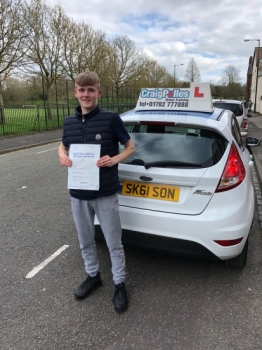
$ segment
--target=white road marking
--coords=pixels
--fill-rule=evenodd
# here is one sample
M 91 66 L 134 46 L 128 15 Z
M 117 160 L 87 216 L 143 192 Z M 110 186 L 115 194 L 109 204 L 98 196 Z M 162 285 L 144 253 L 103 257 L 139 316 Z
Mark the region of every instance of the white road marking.
M 48 150 L 37 152 L 35 153 L 37 154 L 44 153 L 49 151 L 56 150 L 59 148 L 57 147 L 55 148 L 53 148 Z
M 63 251 L 69 247 L 69 245 L 64 245 L 54 253 L 48 258 L 36 267 L 30 272 L 27 274 L 26 278 L 28 279 L 33 277 L 42 269 L 50 262 L 63 252 Z

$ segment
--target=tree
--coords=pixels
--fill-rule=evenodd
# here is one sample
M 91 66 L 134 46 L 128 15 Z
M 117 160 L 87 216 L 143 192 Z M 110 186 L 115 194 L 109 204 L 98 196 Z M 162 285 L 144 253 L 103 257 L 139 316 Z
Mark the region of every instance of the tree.
M 147 57 L 143 55 L 141 51 L 136 48 L 134 42 L 126 36 L 117 36 L 110 41 L 110 48 L 108 58 L 108 66 L 107 75 L 105 78 L 104 83 L 109 85 L 113 85 L 114 92 L 115 92 L 118 100 L 119 98 L 120 89 L 129 86 L 138 87 L 138 82 L 144 77 L 145 66 L 147 62 Z
M 228 65 L 220 75 L 222 80 L 222 84 L 228 85 L 236 83 L 239 83 L 241 79 L 240 74 L 240 72 L 238 68 L 233 65 Z
M 24 26 L 23 22 L 21 0 L 12 1 L 14 0 L 0 0 L 0 124 L 5 124 L 3 108 L 2 85 L 6 78 L 10 75 L 11 71 L 19 66 L 24 55 L 25 50 L 24 47 L 24 41 L 25 37 L 23 31 Z
M 173 82 L 173 78 L 172 76 L 165 67 L 159 65 L 156 60 L 151 60 L 153 59 L 146 58 L 146 60 L 143 68 L 143 76 L 139 81 L 140 84 L 136 87 L 140 88 L 145 87 L 151 88 L 158 87 L 167 87 L 172 86 Z
M 46 98 L 48 119 L 52 119 L 50 103 L 50 94 L 51 88 L 55 81 L 62 75 L 63 71 L 60 63 L 63 55 L 62 46 L 63 33 L 65 28 L 67 16 L 65 15 L 64 11 L 60 5 L 56 5 L 52 7 L 47 6 L 42 0 L 32 0 L 31 3 L 25 3 L 24 10 L 24 16 L 27 24 L 25 29 L 27 34 L 27 51 L 26 53 L 27 61 L 24 65 L 24 71 L 42 78 L 43 84 L 46 90 Z
M 73 81 L 78 74 L 85 71 L 94 71 L 99 75 L 102 81 L 108 62 L 108 44 L 106 38 L 106 34 L 100 30 L 96 31 L 89 25 L 84 22 L 76 23 L 72 19 L 68 19 L 65 28 L 62 41 L 63 56 L 61 63 L 65 76 Z
M 21 102 L 22 99 L 24 99 L 25 91 L 22 81 L 19 80 L 19 79 L 11 77 L 7 77 L 4 84 L 3 92 L 3 96 L 5 101 L 5 105 L 9 102 L 15 102 L 17 103 Z
M 234 99 L 243 100 L 245 95 L 245 85 L 243 85 L 239 83 L 232 83 L 228 85 L 224 84 L 220 84 L 213 86 L 212 92 L 215 99 Z
M 198 69 L 197 65 L 194 59 L 195 58 L 191 58 L 191 59 L 186 70 L 185 79 L 186 81 L 191 82 L 200 82 L 201 80 L 201 76 Z
M 222 80 L 223 92 L 224 98 L 231 99 L 236 99 L 240 98 L 243 99 L 244 97 L 243 87 L 240 83 L 241 78 L 239 69 L 233 65 L 228 65 L 220 75 Z

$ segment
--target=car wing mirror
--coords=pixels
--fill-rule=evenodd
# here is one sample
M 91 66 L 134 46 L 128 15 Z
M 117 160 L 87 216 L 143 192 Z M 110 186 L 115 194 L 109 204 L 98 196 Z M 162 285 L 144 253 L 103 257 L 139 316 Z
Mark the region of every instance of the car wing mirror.
M 248 136 L 245 141 L 246 145 L 247 146 L 251 147 L 255 147 L 259 145 L 260 145 L 261 141 L 261 140 L 255 137 L 252 137 Z

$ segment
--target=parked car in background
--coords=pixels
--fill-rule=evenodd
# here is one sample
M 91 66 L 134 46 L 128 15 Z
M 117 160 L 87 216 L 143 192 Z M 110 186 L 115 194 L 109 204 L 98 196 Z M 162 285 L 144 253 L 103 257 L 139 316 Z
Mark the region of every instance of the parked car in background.
M 229 108 L 213 108 L 209 83 L 191 83 L 191 87 L 186 89 L 172 88 L 142 89 L 135 109 L 120 115 L 136 147 L 136 153 L 130 158 L 119 164 L 119 207 L 123 231 L 122 243 L 139 245 L 145 248 L 152 248 L 185 256 L 205 257 L 223 260 L 229 267 L 240 268 L 245 266 L 247 258 L 249 233 L 253 218 L 254 206 L 254 192 L 251 175 L 252 158 L 246 146 L 254 147 L 260 144 L 260 140 L 248 136 L 244 142 L 241 137 L 239 124 L 234 113 Z M 96 217 L 96 238 L 101 239 L 101 230 Z
M 248 133 L 248 117 L 247 112 L 244 101 L 234 100 L 224 100 L 213 99 L 213 103 L 214 107 L 231 110 L 235 115 L 238 121 L 240 128 L 242 138 L 244 139 L 247 137 Z

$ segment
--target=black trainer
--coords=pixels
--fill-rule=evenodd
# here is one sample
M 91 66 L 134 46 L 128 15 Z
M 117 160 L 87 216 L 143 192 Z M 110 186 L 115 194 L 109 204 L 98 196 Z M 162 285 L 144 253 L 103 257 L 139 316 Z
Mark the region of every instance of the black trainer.
M 122 312 L 126 310 L 128 306 L 128 302 L 127 295 L 124 282 L 120 284 L 115 285 L 115 291 L 113 299 L 114 308 L 116 312 Z
M 97 288 L 102 285 L 102 281 L 100 275 L 100 273 L 97 274 L 97 275 L 93 277 L 89 276 L 87 278 L 78 288 L 75 292 L 74 294 L 75 298 L 80 299 L 80 300 L 85 298 L 89 296 L 93 290 Z

